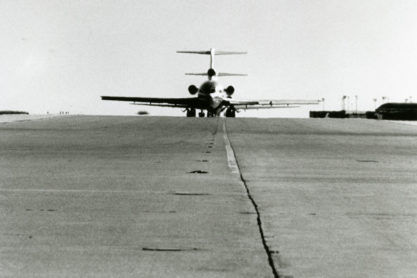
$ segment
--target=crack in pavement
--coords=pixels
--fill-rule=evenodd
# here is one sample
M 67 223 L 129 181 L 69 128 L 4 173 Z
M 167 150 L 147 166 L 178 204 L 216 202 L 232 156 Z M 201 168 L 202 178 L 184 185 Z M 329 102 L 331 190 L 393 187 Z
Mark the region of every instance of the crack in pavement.
M 226 121 L 227 120 L 223 119 L 223 134 L 227 156 L 229 168 L 231 169 L 232 173 L 238 174 L 243 184 L 246 191 L 247 195 L 253 206 L 256 213 L 257 219 L 257 223 L 261 238 L 263 246 L 268 258 L 268 262 L 271 268 L 274 278 L 278 278 L 280 277 L 276 268 L 273 260 L 272 253 L 274 253 L 267 244 L 263 227 L 260 213 L 259 208 L 250 191 L 246 181 L 243 176 L 235 153 L 232 145 L 228 137 L 227 132 L 226 125 Z

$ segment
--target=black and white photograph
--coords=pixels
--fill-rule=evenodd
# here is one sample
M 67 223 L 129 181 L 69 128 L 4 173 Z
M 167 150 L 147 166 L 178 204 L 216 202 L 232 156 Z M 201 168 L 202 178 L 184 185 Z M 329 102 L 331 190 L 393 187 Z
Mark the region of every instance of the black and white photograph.
M 119 0 L 0 0 L 0 277 L 139 277 L 218 278 L 222 277 L 303 278 L 417 278 L 417 0 Z

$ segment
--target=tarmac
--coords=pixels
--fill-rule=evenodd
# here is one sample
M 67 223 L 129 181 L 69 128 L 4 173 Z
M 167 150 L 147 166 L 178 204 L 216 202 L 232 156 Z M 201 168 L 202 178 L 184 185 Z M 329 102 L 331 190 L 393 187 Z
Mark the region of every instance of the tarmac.
M 310 277 L 417 277 L 417 126 L 394 122 L 358 119 L 257 119 L 94 116 L 62 116 L 20 121 L 16 118 L 0 121 L 0 277 Z

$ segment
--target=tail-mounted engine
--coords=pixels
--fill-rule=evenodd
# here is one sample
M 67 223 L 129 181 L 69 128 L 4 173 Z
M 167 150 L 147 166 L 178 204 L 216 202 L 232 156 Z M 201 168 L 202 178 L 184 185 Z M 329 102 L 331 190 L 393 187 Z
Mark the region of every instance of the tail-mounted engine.
M 233 86 L 229 85 L 231 86 L 229 86 L 225 89 L 226 95 L 227 93 L 228 98 L 232 98 L 231 97 L 233 94 L 235 90 Z
M 188 90 L 191 95 L 195 95 L 198 91 L 198 88 L 194 85 L 190 85 L 188 88 Z
M 211 68 L 207 71 L 207 75 L 210 80 L 212 77 L 217 75 L 216 71 L 212 68 Z

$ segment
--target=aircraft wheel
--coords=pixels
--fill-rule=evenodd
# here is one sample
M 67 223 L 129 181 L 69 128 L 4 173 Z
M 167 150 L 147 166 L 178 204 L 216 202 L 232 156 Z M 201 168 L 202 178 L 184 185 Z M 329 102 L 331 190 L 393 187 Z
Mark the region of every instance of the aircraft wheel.
M 235 117 L 236 115 L 236 110 L 233 108 L 231 107 L 227 109 L 225 113 L 225 116 L 228 117 Z
M 201 117 L 205 117 L 205 113 L 203 112 L 199 112 L 198 116 Z
M 196 116 L 196 112 L 195 109 L 188 109 L 186 113 L 186 116 L 189 117 L 195 117 Z

